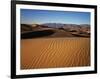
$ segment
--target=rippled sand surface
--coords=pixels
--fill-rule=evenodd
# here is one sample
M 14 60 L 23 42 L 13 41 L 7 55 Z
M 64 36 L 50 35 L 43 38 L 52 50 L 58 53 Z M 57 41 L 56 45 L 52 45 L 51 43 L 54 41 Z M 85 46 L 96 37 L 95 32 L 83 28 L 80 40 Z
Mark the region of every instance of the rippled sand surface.
M 36 39 L 25 39 L 21 40 L 21 69 L 28 69 L 45 68 L 51 68 L 68 67 L 74 67 L 85 66 L 89 66 L 90 64 L 90 38 L 62 38 L 64 39 L 56 38 L 38 39 L 40 38 Z

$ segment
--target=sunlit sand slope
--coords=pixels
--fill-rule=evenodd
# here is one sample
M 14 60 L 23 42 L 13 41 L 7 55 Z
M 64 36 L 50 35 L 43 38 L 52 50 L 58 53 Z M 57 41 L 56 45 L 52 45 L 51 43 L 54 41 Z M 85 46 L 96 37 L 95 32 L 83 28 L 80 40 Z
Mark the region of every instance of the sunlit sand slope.
M 74 67 L 85 66 L 89 66 L 90 64 L 90 39 L 88 38 L 66 38 L 62 39 L 58 38 L 51 38 L 49 39 L 29 39 L 21 40 L 21 69 L 27 69 L 44 68 L 48 68 L 69 67 Z

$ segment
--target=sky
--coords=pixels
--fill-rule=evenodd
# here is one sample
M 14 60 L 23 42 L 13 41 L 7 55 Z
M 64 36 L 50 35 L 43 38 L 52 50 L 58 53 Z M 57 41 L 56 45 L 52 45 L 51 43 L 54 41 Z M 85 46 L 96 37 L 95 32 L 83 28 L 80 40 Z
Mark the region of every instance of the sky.
M 90 12 L 81 12 L 67 11 L 60 11 L 46 10 L 42 10 L 28 9 L 21 9 L 20 13 L 21 17 L 20 16 L 21 20 L 21 23 L 24 24 L 34 24 L 34 23 L 38 24 L 49 23 L 57 23 L 72 24 L 90 24 Z

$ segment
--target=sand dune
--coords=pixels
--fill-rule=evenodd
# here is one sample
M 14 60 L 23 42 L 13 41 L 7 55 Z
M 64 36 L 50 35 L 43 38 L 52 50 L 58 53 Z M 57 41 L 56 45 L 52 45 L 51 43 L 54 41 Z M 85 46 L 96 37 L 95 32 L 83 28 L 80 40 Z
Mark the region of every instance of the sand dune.
M 91 25 L 82 25 L 68 24 L 70 25 L 65 24 L 61 24 L 57 23 L 59 24 L 54 23 L 52 24 L 51 22 L 49 25 L 48 23 L 46 27 L 46 25 L 32 24 L 33 25 L 25 24 L 21 24 L 21 38 L 24 39 L 36 38 L 45 37 L 50 37 L 48 38 L 53 37 L 84 37 L 89 38 L 90 36 L 90 27 L 89 26 Z
M 31 39 L 21 40 L 21 69 L 29 69 L 44 68 L 48 68 L 69 67 L 74 67 L 85 66 L 89 66 L 90 64 L 90 38 L 54 38 L 46 39 L 42 38 L 40 39 Z

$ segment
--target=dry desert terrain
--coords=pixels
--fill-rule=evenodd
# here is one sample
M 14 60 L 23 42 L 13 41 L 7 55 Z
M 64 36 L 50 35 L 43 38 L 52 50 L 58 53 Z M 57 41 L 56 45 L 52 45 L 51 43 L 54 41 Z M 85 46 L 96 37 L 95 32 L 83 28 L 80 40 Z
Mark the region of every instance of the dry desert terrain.
M 28 69 L 45 68 L 51 68 L 68 67 L 74 67 L 85 66 L 89 66 L 90 64 L 90 38 L 74 37 L 70 38 L 46 38 L 48 39 L 43 38 L 27 39 L 22 39 L 21 42 L 21 69 Z

